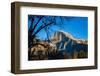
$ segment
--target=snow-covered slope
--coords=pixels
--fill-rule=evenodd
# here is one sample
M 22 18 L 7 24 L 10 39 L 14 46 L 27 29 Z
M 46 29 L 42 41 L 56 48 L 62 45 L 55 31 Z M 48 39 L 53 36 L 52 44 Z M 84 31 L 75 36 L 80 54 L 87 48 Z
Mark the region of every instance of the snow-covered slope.
M 62 31 L 63 30 L 58 30 L 60 31 L 55 32 L 54 36 L 52 37 L 52 41 L 54 38 L 55 42 L 56 40 L 59 41 L 65 38 L 72 40 L 78 43 L 87 44 L 87 40 L 80 39 L 73 37 L 70 33 Z

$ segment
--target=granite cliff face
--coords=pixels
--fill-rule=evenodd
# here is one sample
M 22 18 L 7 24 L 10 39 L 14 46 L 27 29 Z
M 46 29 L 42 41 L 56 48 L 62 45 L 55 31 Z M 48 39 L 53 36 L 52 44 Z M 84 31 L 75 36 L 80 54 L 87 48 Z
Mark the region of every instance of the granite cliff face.
M 76 52 L 77 54 L 78 55 L 80 52 L 82 55 L 81 56 L 77 56 L 77 57 L 82 58 L 80 57 L 87 58 L 88 50 L 88 41 L 86 40 L 79 39 L 75 38 L 70 34 L 67 32 L 61 31 L 57 31 L 57 33 L 56 31 L 54 35 L 51 39 L 54 45 L 55 43 L 56 47 L 57 48 L 59 52 L 68 53 L 66 54 L 70 55 L 70 56 L 72 59 L 75 54 Z M 82 54 L 83 52 L 84 54 Z M 84 55 L 84 56 L 83 57 L 83 55 Z

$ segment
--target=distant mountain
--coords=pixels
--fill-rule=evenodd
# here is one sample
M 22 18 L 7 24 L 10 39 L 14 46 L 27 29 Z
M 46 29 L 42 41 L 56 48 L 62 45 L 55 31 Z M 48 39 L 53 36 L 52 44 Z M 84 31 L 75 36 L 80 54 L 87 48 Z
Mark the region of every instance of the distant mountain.
M 58 50 L 58 51 L 62 52 L 60 51 L 65 52 L 69 54 L 70 54 L 71 57 L 75 52 L 77 52 L 79 53 L 81 51 L 87 54 L 86 55 L 85 57 L 87 57 L 88 51 L 88 41 L 87 40 L 79 39 L 76 38 L 71 35 L 70 33 L 59 30 L 60 31 L 55 32 L 53 37 L 51 39 L 52 43 L 56 45 L 56 47 Z

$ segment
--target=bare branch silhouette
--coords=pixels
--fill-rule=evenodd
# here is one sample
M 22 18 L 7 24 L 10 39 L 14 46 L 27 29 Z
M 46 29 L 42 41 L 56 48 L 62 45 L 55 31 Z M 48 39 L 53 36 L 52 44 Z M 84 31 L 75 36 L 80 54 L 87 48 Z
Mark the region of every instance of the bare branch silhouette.
M 61 16 L 39 16 L 33 15 L 29 15 L 29 19 L 31 23 L 29 28 L 28 31 L 28 41 L 29 47 L 31 47 L 33 43 L 33 41 L 36 37 L 37 35 L 41 30 L 45 30 L 45 31 L 46 34 L 49 41 L 49 36 L 50 34 L 49 29 L 50 31 L 49 27 L 55 26 L 60 27 L 64 27 L 60 25 L 64 24 L 63 23 L 64 19 L 64 17 L 66 21 L 66 18 L 65 17 Z M 44 29 L 48 29 L 46 30 Z

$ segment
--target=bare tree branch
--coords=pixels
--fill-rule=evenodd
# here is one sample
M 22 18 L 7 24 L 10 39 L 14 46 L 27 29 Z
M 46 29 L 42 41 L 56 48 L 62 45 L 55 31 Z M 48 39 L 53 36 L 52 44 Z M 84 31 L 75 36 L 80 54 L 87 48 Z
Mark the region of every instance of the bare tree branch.
M 38 30 L 33 34 L 33 39 L 37 33 L 38 33 L 44 28 L 52 24 L 54 22 L 51 22 L 49 23 L 44 26 L 43 27 L 43 23 Z
M 30 32 L 33 26 L 34 18 L 31 17 L 31 24 L 29 30 Z
M 34 30 L 31 32 L 33 32 L 40 21 L 43 17 L 42 15 L 34 26 L 32 30 Z

